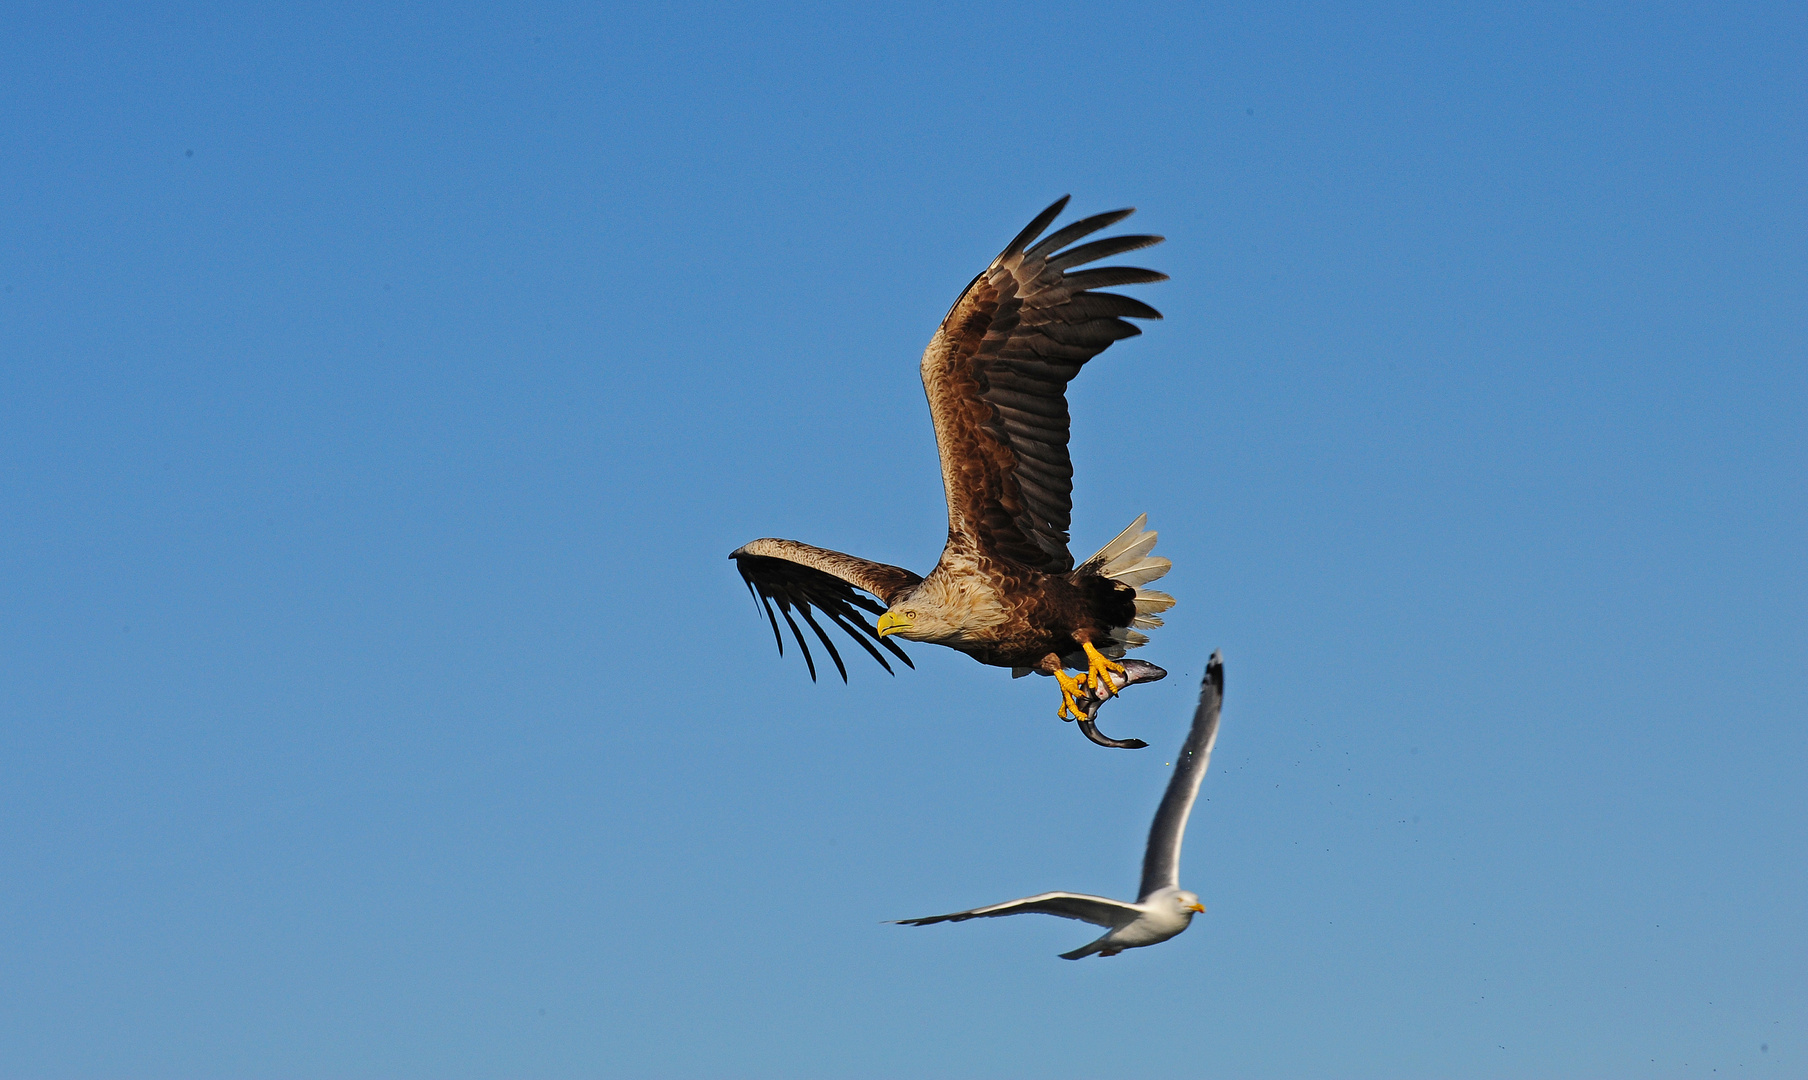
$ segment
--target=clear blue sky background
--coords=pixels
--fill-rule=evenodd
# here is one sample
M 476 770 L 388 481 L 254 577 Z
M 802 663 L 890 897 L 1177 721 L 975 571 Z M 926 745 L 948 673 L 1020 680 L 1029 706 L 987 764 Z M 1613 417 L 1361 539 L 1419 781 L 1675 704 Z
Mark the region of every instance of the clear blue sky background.
M 278 7 L 8 5 L 0 84 L 0 1074 L 25 1077 L 1802 1076 L 1808 1069 L 1808 306 L 1808 17 L 1800 4 L 1162 5 Z M 1181 602 L 1144 656 L 1175 672 L 1107 709 L 1105 728 L 1155 743 L 1136 753 L 1096 749 L 1054 718 L 1055 690 L 923 645 L 896 679 L 855 655 L 850 686 L 780 657 L 724 554 L 758 535 L 790 536 L 926 570 L 938 554 L 944 511 L 916 358 L 956 291 L 1044 204 L 1071 190 L 1078 213 L 1129 205 L 1169 243 L 1135 259 L 1174 278 L 1136 291 L 1169 316 L 1089 367 L 1074 387 L 1075 547 L 1086 553 L 1147 510 Z M 1058 888 L 1126 895 L 1206 655 L 1226 653 L 1229 706 L 1182 870 L 1211 909 L 1179 940 L 1105 961 L 1059 961 L 1091 928 L 1046 918 L 908 929 L 881 923 Z

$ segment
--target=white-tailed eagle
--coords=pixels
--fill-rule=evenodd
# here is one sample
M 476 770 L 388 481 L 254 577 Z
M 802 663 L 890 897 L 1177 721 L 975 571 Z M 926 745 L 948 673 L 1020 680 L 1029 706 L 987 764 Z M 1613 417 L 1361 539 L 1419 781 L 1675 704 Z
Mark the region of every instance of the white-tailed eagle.
M 793 612 L 809 624 L 846 680 L 846 666 L 815 613 L 838 625 L 890 672 L 882 647 L 909 665 L 893 637 L 949 646 L 991 665 L 1054 676 L 1062 687 L 1061 718 L 1085 719 L 1077 694 L 1111 695 L 1124 651 L 1148 641 L 1138 630 L 1158 626 L 1173 597 L 1140 587 L 1168 572 L 1170 561 L 1149 555 L 1157 539 L 1141 517 L 1095 555 L 1076 567 L 1068 548 L 1072 485 L 1066 388 L 1087 362 L 1118 340 L 1141 333 L 1128 319 L 1159 319 L 1161 314 L 1141 301 L 1097 289 L 1166 280 L 1162 272 L 1128 267 L 1074 269 L 1097 260 L 1161 242 L 1160 236 L 1131 235 L 1074 243 L 1131 215 L 1130 208 L 1084 218 L 1039 239 L 1069 201 L 1065 196 L 1038 215 L 960 295 L 922 355 L 921 372 L 936 435 L 948 508 L 948 538 L 939 562 L 928 576 L 790 540 L 766 538 L 743 545 L 729 556 L 764 607 L 782 654 L 781 614 L 815 678 L 815 665 Z M 879 615 L 875 626 L 861 612 Z

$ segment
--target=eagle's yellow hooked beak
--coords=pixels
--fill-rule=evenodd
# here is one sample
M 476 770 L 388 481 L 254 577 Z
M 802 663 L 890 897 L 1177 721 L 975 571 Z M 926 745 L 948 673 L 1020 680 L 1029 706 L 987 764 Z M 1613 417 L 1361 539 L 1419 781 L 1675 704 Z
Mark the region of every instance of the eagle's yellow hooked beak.
M 884 637 L 902 630 L 909 630 L 912 624 L 910 620 L 897 612 L 889 609 L 878 618 L 876 628 L 879 636 Z
M 1187 906 L 1187 909 L 1200 913 L 1204 913 L 1206 909 L 1202 903 L 1195 903 Z

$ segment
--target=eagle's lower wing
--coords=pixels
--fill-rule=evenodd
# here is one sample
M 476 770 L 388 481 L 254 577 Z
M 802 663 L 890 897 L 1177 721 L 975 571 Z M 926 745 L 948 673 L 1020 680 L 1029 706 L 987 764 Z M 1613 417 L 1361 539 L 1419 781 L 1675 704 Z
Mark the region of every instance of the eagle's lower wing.
M 884 647 L 908 666 L 915 667 L 905 653 L 888 638 L 880 638 L 875 627 L 857 608 L 876 614 L 886 610 L 855 590 L 865 590 L 889 604 L 893 598 L 915 587 L 922 579 L 911 571 L 788 540 L 768 538 L 753 541 L 731 553 L 745 582 L 766 610 L 782 656 L 784 644 L 773 608 L 775 602 L 804 656 L 814 682 L 816 675 L 813 658 L 792 613 L 794 608 L 818 636 L 846 682 L 848 671 L 833 643 L 811 612 L 817 610 L 846 632 L 890 673 L 891 667 L 873 644 Z
M 1128 925 L 1142 914 L 1141 909 L 1134 905 L 1104 897 L 1063 892 L 1050 892 L 1016 900 L 956 913 L 915 919 L 896 920 L 903 925 L 923 925 L 985 917 L 997 917 L 1029 913 L 1047 914 L 1113 928 Z
M 953 537 L 967 537 L 977 550 L 1044 572 L 1067 572 L 1074 563 L 1067 547 L 1072 485 L 1066 386 L 1086 362 L 1117 340 L 1141 333 L 1124 318 L 1160 318 L 1158 311 L 1132 298 L 1090 290 L 1112 286 L 1165 280 L 1167 275 L 1139 268 L 1111 267 L 1069 272 L 1075 266 L 1160 242 L 1160 236 L 1118 236 L 1069 247 L 1074 241 L 1129 216 L 1129 209 L 1100 214 L 1071 224 L 1035 242 L 1068 202 L 1065 196 L 1041 213 L 968 287 L 952 307 L 925 352 L 921 372 L 936 430 Z

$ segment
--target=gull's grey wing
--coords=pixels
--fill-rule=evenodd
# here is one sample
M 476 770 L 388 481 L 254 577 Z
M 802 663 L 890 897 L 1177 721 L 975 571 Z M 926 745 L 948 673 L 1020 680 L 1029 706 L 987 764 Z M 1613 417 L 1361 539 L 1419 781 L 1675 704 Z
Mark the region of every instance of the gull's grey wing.
M 1178 886 L 1178 869 L 1184 830 L 1201 782 L 1207 770 L 1219 725 L 1224 683 L 1221 653 L 1214 652 L 1207 666 L 1195 715 L 1187 738 L 1174 764 L 1174 771 L 1152 823 L 1145 855 L 1139 898 L 1144 899 L 1160 889 Z
M 989 906 L 951 914 L 916 919 L 896 920 L 900 924 L 917 926 L 984 917 L 997 917 L 1029 913 L 1047 914 L 1114 928 L 1128 925 L 1143 913 L 1137 906 L 1121 901 L 1092 895 L 1063 892 L 1050 892 Z

